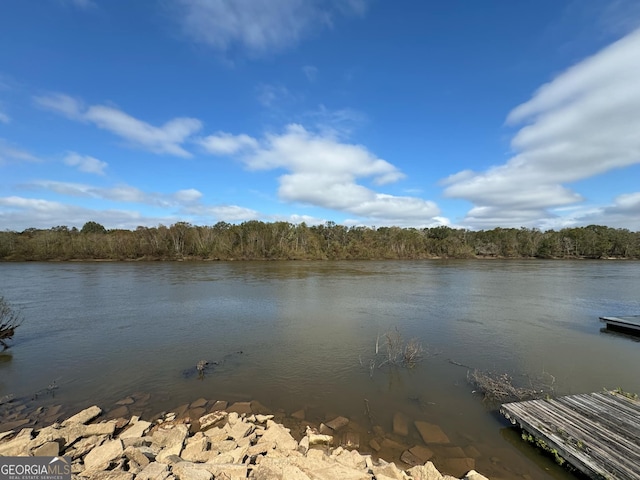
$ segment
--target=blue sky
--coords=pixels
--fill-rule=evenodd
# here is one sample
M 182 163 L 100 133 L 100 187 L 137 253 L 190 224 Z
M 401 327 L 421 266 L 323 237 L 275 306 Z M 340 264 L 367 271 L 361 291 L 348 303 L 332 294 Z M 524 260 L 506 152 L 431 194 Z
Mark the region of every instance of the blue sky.
M 180 221 L 201 225 L 252 220 L 378 226 L 471 228 L 518 227 L 548 229 L 597 224 L 640 231 L 640 3 L 635 0 L 440 1 L 330 0 L 8 0 L 0 9 L 0 230 L 17 230 L 81 225 L 92 219 L 110 228 L 167 225 Z

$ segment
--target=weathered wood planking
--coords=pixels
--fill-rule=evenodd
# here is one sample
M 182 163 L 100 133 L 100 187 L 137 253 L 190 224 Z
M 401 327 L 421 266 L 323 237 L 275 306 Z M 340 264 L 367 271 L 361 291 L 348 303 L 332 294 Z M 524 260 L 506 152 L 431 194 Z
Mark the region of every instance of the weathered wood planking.
M 600 317 L 600 321 L 606 323 L 608 327 L 614 327 L 637 331 L 640 332 L 640 315 L 635 316 L 619 316 L 621 317 L 612 316 Z
M 640 479 L 640 401 L 614 392 L 601 392 L 597 393 L 574 395 L 544 400 L 535 400 L 503 404 L 500 410 L 504 416 L 537 439 L 544 441 L 550 449 L 555 449 L 559 455 L 577 469 L 592 478 L 597 479 L 636 480 Z

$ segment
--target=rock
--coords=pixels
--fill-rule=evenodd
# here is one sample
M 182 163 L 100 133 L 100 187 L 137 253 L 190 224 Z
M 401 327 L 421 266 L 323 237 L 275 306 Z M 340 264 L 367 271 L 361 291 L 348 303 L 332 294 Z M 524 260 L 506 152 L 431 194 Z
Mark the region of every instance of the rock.
M 207 430 L 203 432 L 205 436 L 207 436 L 212 444 L 228 439 L 228 435 L 226 430 L 218 427 L 214 427 Z
M 256 414 L 255 417 L 257 422 L 260 423 L 265 423 L 269 420 L 273 419 L 274 417 L 274 415 L 268 415 Z
M 226 410 L 228 405 L 228 402 L 224 401 L 216 401 L 211 408 L 212 413 L 213 412 L 216 411 Z
M 408 436 L 409 432 L 409 419 L 404 413 L 398 412 L 394 414 L 393 421 L 393 433 L 402 436 Z
M 470 470 L 464 477 L 464 480 L 488 480 L 488 478 L 474 470 Z
M 254 414 L 270 414 L 271 410 L 269 409 L 258 401 L 255 400 L 250 402 L 251 410 Z
M 275 459 L 265 458 L 265 461 L 262 461 L 253 472 L 253 480 L 311 480 L 309 476 L 302 471 L 298 466 L 288 464 L 287 462 L 283 462 L 282 459 Z
M 254 424 L 243 422 L 238 422 L 230 428 L 227 433 L 230 438 L 237 441 L 243 438 L 253 432 L 255 428 Z
M 349 419 L 345 417 L 339 416 L 326 423 L 326 426 L 335 431 L 345 426 L 349 423 Z
M 251 415 L 249 414 L 253 413 L 251 407 L 251 402 L 237 402 L 228 407 L 226 411 L 230 413 L 234 412 L 240 414 Z
M 118 405 L 124 406 L 133 404 L 135 402 L 133 398 L 130 396 L 129 396 L 116 402 L 115 404 Z
M 333 441 L 333 437 L 330 435 L 321 434 L 307 426 L 306 431 L 306 437 L 304 437 L 308 439 L 308 445 L 331 445 Z
M 184 461 L 175 464 L 172 468 L 172 473 L 180 480 L 211 480 L 214 478 L 212 473 L 205 468 L 204 464 L 200 464 Z
M 248 471 L 247 466 L 243 465 L 219 464 L 211 464 L 207 466 L 207 470 L 213 474 L 215 479 L 228 480 L 244 480 L 248 478 Z
M 267 428 L 260 440 L 260 442 L 272 445 L 275 449 L 283 452 L 295 450 L 297 449 L 298 445 L 297 441 L 291 436 L 290 431 L 281 425 L 269 420 L 267 423 Z
M 465 452 L 465 456 L 473 458 L 480 458 L 482 455 L 480 451 L 475 447 L 473 445 L 469 445 L 469 446 L 463 448 L 464 452 Z
M 369 443 L 369 445 L 374 451 L 378 452 L 381 448 L 381 446 L 376 439 L 371 439 Z
M 211 454 L 208 450 L 210 444 L 209 439 L 200 432 L 199 432 L 202 436 L 195 439 L 190 439 L 180 456 L 185 460 L 193 462 L 206 462 L 210 458 Z
M 417 445 L 408 450 L 419 459 L 421 464 L 423 464 L 433 457 L 434 453 L 428 447 Z
M 354 469 L 365 469 L 366 463 L 364 457 L 354 450 L 351 451 L 342 449 L 341 447 L 337 448 L 331 456 L 340 464 L 345 465 Z
M 405 450 L 400 456 L 400 460 L 406 464 L 412 466 L 422 465 L 424 462 L 422 461 L 415 455 L 409 450 Z
M 123 454 L 125 457 L 131 461 L 133 461 L 143 468 L 147 466 L 150 462 L 149 457 L 143 453 L 140 449 L 130 446 L 129 446 L 124 449 Z
M 111 471 L 103 471 L 91 474 L 91 480 L 133 480 L 135 476 L 131 473 L 120 470 L 115 470 Z
M 423 421 L 415 421 L 414 423 L 423 440 L 425 444 L 435 443 L 436 444 L 445 444 L 450 443 L 449 439 L 447 436 L 438 425 L 433 424 Z
M 228 415 L 227 412 L 221 411 L 217 411 L 212 413 L 205 415 L 199 418 L 199 423 L 202 430 L 204 430 L 224 420 L 226 420 Z
M 129 415 L 129 409 L 125 406 L 121 406 L 109 411 L 107 415 L 109 418 L 126 417 Z
M 190 409 L 197 408 L 205 407 L 207 403 L 207 400 L 204 398 L 202 397 L 192 402 L 189 406 Z
M 63 422 L 62 421 L 62 426 L 66 426 L 76 424 L 85 424 L 90 421 L 94 419 L 102 413 L 102 409 L 99 407 L 94 405 L 74 415 Z
M 44 456 L 57 457 L 60 452 L 60 444 L 54 441 L 50 441 L 43 444 L 32 451 L 32 456 Z
M 165 480 L 170 476 L 169 470 L 167 465 L 162 464 L 154 462 L 146 466 L 141 472 L 136 475 L 136 480 Z
M 119 439 L 136 438 L 141 437 L 145 435 L 151 426 L 152 425 L 150 422 L 139 420 L 119 435 Z
M 319 433 L 327 435 L 333 435 L 334 431 L 326 425 L 323 423 L 321 423 L 319 427 Z
M 381 446 L 383 449 L 387 449 L 399 451 L 403 451 L 407 449 L 408 446 L 404 444 L 395 441 L 391 439 L 386 438 L 382 441 Z
M 299 443 L 298 448 L 298 452 L 299 450 L 302 454 L 306 454 L 308 452 L 310 445 L 310 440 L 308 435 L 304 437 L 303 437 Z
M 109 441 L 93 449 L 85 456 L 84 461 L 85 469 L 90 471 L 95 470 L 105 470 L 111 462 L 122 455 L 124 449 L 121 440 L 118 439 Z
M 14 430 L 25 425 L 29 423 L 29 419 L 19 419 L 14 421 L 8 422 L 3 422 L 2 427 L 0 427 L 4 430 Z
M 164 433 L 161 429 L 153 433 L 153 444 L 164 448 L 162 450 L 156 457 L 156 461 L 161 462 L 171 455 L 180 455 L 182 451 L 185 439 L 187 438 L 188 432 L 188 427 L 183 424 L 174 425 Z
M 439 457 L 448 458 L 462 458 L 467 456 L 464 451 L 461 447 L 455 446 L 445 446 L 447 447 L 440 446 L 434 447 Z
M 115 431 L 116 425 L 116 420 L 94 424 L 89 424 L 84 427 L 84 431 L 81 436 L 84 437 L 95 435 L 113 435 Z
M 445 472 L 457 477 L 460 477 L 471 470 L 475 469 L 475 460 L 471 458 L 446 458 L 439 462 L 439 466 L 441 471 Z
M 390 479 L 399 480 L 404 480 L 403 474 L 401 470 L 397 468 L 395 464 L 391 463 L 383 466 L 373 466 L 372 471 L 376 477 L 376 479 L 380 478 L 381 476 L 385 476 Z
M 297 411 L 292 413 L 291 416 L 292 418 L 300 420 L 304 420 L 305 418 L 305 413 L 304 409 L 301 409 Z
M 33 430 L 32 428 L 25 428 L 18 433 L 13 439 L 0 445 L 0 456 L 24 456 L 28 455 L 28 446 L 33 438 L 31 437 Z
M 407 473 L 413 477 L 413 480 L 443 480 L 443 476 L 436 468 L 432 462 L 428 462 L 424 465 L 420 466 L 416 466 L 408 470 Z
M 97 446 L 101 445 L 104 441 L 103 437 L 92 436 L 92 437 L 85 438 L 75 442 L 72 448 L 65 451 L 65 456 L 69 456 L 73 459 L 78 459 L 84 456 Z

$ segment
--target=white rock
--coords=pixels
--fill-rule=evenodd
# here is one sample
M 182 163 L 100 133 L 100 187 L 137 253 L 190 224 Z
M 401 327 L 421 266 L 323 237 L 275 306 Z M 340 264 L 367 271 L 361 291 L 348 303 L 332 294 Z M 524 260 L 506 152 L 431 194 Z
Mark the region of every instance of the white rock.
M 85 424 L 98 416 L 102 413 L 102 409 L 99 407 L 94 405 L 74 415 L 66 420 L 62 422 L 62 426 L 66 426 L 76 424 Z
M 119 435 L 119 439 L 136 438 L 141 437 L 145 435 L 152 424 L 146 421 L 138 421 L 130 427 Z
M 136 480 L 166 480 L 170 474 L 167 465 L 162 464 L 154 462 L 146 466 L 141 472 L 136 475 Z
M 112 461 L 121 456 L 124 450 L 122 443 L 119 439 L 108 441 L 92 450 L 85 456 L 84 460 L 85 470 L 105 470 Z

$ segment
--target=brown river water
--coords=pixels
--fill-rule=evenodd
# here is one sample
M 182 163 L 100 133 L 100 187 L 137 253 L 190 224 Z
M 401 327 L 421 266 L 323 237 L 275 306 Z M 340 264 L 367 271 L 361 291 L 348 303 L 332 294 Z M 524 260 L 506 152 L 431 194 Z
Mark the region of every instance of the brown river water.
M 90 263 L 0 263 L 0 294 L 25 317 L 10 349 L 0 355 L 0 397 L 11 394 L 29 410 L 56 405 L 71 413 L 94 403 L 108 410 L 131 393 L 149 398 L 138 407 L 148 416 L 199 399 L 235 401 L 256 400 L 271 409 L 288 414 L 304 408 L 307 420 L 318 423 L 333 415 L 346 415 L 361 432 L 361 450 L 366 452 L 372 422 L 391 432 L 393 415 L 400 411 L 411 420 L 421 420 L 440 425 L 454 446 L 475 454 L 477 470 L 492 478 L 575 479 L 551 459 L 520 439 L 520 434 L 478 396 L 466 379 L 468 367 L 510 374 L 517 383 L 544 374 L 559 395 L 619 388 L 640 393 L 640 342 L 632 337 L 602 331 L 599 315 L 640 315 L 640 263 L 627 261 L 437 260 L 425 261 Z M 384 332 L 397 329 L 405 340 L 417 338 L 427 353 L 414 369 L 378 366 L 384 359 Z M 197 375 L 196 365 L 201 359 L 210 362 L 203 378 Z M 412 427 L 405 443 L 420 444 L 418 432 Z M 436 460 L 454 451 L 436 450 Z

